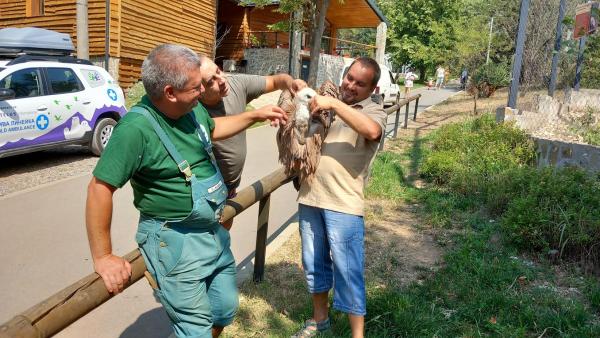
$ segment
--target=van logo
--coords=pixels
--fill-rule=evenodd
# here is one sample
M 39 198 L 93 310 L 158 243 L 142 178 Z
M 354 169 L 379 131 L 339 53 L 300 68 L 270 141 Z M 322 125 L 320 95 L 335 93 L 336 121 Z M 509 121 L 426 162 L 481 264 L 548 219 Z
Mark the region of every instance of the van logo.
M 117 95 L 115 91 L 116 90 L 110 89 L 108 89 L 107 92 L 107 94 L 112 101 L 117 101 Z
M 36 119 L 36 125 L 40 130 L 44 130 L 48 127 L 49 123 L 49 120 L 47 116 L 45 115 L 39 115 Z

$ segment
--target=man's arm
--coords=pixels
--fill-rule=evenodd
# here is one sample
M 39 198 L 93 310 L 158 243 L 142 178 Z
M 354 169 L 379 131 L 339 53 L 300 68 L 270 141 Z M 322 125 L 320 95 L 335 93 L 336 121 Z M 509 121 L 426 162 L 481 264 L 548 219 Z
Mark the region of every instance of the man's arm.
M 290 75 L 284 73 L 268 76 L 266 76 L 265 94 L 277 90 L 283 90 L 287 89 L 294 93 L 303 88 L 307 86 L 303 80 L 299 79 L 294 80 Z
M 88 192 L 86 206 L 86 225 L 89 243 L 95 270 L 102 278 L 108 291 L 112 293 L 117 293 L 123 290 L 124 283 L 131 277 L 131 267 L 130 263 L 122 258 L 112 254 L 112 247 L 111 243 L 110 230 L 112 214 L 113 194 L 116 188 L 108 184 L 93 177 L 88 186 Z
M 382 133 L 381 126 L 368 116 L 362 113 L 339 100 L 332 97 L 328 97 L 317 95 L 310 101 L 310 107 L 313 115 L 314 114 L 322 110 L 334 110 L 337 116 L 363 137 L 369 140 L 375 141 L 379 139 Z
M 256 122 L 271 120 L 271 125 L 276 127 L 287 122 L 287 114 L 280 107 L 272 105 L 268 105 L 258 109 L 230 116 L 214 118 L 215 126 L 211 133 L 211 139 L 215 141 L 226 139 L 246 129 Z

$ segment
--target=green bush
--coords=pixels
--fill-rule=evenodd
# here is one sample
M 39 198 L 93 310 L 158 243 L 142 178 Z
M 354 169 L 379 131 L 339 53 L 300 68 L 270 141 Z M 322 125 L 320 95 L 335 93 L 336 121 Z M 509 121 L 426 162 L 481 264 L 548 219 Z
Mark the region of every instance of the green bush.
M 478 68 L 471 79 L 471 83 L 470 92 L 477 92 L 479 97 L 490 97 L 499 88 L 507 86 L 510 82 L 510 73 L 508 65 L 504 63 L 488 63 Z
M 420 168 L 421 175 L 457 196 L 461 196 L 464 202 L 470 204 L 471 210 L 481 208 L 489 215 L 500 218 L 505 238 L 521 249 L 537 252 L 555 248 L 565 257 L 599 260 L 600 252 L 600 180 L 587 174 L 583 170 L 574 168 L 558 169 L 550 168 L 539 170 L 531 166 L 535 157 L 533 144 L 523 132 L 508 124 L 496 124 L 491 116 L 487 115 L 465 123 L 448 125 L 433 133 L 430 152 Z
M 481 117 L 462 124 L 452 124 L 444 126 L 434 133 L 432 145 L 432 152 L 424 161 L 420 169 L 421 176 L 440 184 L 446 184 L 455 190 L 462 193 L 480 192 L 483 184 L 490 176 L 514 167 L 518 167 L 532 163 L 535 157 L 534 146 L 525 133 L 510 124 L 497 124 L 493 116 L 486 114 Z

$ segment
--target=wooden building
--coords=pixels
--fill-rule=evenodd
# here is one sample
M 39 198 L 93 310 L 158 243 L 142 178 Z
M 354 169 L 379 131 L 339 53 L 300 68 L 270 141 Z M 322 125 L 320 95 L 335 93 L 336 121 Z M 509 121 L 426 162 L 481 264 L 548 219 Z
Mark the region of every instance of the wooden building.
M 106 31 L 105 30 L 106 20 L 109 19 L 109 71 L 119 82 L 122 87 L 126 89 L 139 80 L 141 63 L 152 48 L 161 43 L 176 43 L 188 46 L 200 53 L 210 56 L 214 56 L 216 22 L 217 0 L 184 0 L 172 1 L 150 0 L 88 0 L 88 15 L 89 49 L 90 60 L 96 63 L 103 63 L 105 52 Z M 0 28 L 11 27 L 40 27 L 70 34 L 75 44 L 77 39 L 76 32 L 76 0 L 0 0 Z M 106 6 L 109 2 L 110 18 L 106 18 Z
M 244 49 L 253 47 L 266 48 L 289 48 L 289 35 L 285 32 L 274 32 L 269 30 L 268 26 L 281 21 L 289 19 L 289 15 L 276 12 L 278 5 L 276 1 L 271 5 L 260 8 L 251 5 L 243 6 L 236 0 L 219 0 L 218 13 L 218 36 L 223 36 L 216 51 L 217 62 L 221 62 L 226 59 L 232 59 L 238 61 L 244 59 Z M 377 28 L 388 22 L 373 0 L 344 0 L 343 2 L 332 0 L 327 12 L 324 33 L 324 42 L 326 54 L 335 54 L 336 46 L 336 33 L 337 29 L 354 28 Z M 303 40 L 303 47 L 310 46 L 306 36 Z

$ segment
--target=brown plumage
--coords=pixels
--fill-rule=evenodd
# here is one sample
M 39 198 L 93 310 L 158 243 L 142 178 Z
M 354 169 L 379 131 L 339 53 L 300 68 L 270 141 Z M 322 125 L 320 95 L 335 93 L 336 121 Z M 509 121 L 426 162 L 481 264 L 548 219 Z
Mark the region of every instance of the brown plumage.
M 283 164 L 286 174 L 290 175 L 296 171 L 301 182 L 312 179 L 318 165 L 321 153 L 321 147 L 330 126 L 334 119 L 334 111 L 322 111 L 319 115 L 307 116 L 308 103 L 315 93 L 310 89 L 303 89 L 297 93 L 297 97 L 293 97 L 289 91 L 284 90 L 280 96 L 278 103 L 281 108 L 288 113 L 289 121 L 286 125 L 280 127 L 277 134 L 277 142 L 279 153 L 279 161 Z M 336 86 L 330 81 L 325 81 L 318 91 L 318 95 L 337 97 L 339 92 Z

